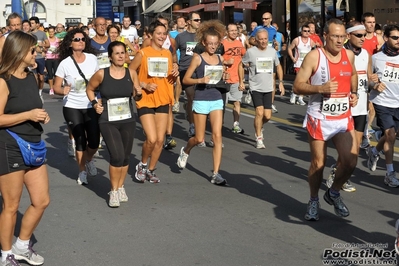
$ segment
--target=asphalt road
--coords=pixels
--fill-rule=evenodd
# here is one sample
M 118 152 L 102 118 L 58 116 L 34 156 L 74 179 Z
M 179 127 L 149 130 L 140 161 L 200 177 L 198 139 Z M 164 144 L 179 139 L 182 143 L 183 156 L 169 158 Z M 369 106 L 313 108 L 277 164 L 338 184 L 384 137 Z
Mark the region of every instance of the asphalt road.
M 174 135 L 179 145 L 171 151 L 163 150 L 156 172 L 162 182 L 158 184 L 134 182 L 134 167 L 138 163 L 144 138 L 139 122 L 137 126 L 128 175 L 125 186 L 130 201 L 113 210 L 107 206 L 109 187 L 108 154 L 106 149 L 100 150 L 101 158 L 95 158 L 98 176 L 89 178 L 89 186 L 79 186 L 76 182 L 78 171 L 74 158 L 67 157 L 67 133 L 62 114 L 62 104 L 60 97 L 48 95 L 46 89 L 44 93 L 45 107 L 51 117 L 43 136 L 48 145 L 48 169 L 50 180 L 51 203 L 33 237 L 35 250 L 45 258 L 45 265 L 93 266 L 118 265 L 164 266 L 215 265 L 237 266 L 248 265 L 296 265 L 300 266 L 323 265 L 323 252 L 331 250 L 342 252 L 345 245 L 349 250 L 372 249 L 381 242 L 383 250 L 390 251 L 394 248 L 395 231 L 394 224 L 398 217 L 397 198 L 399 188 L 390 188 L 384 185 L 384 159 L 379 161 L 377 171 L 370 173 L 366 166 L 366 154 L 362 150 L 357 167 L 351 180 L 358 190 L 352 193 L 340 192 L 352 215 L 347 218 L 336 217 L 333 208 L 321 199 L 326 188 L 323 182 L 319 195 L 321 200 L 320 221 L 310 223 L 304 219 L 309 193 L 307 178 L 310 154 L 305 131 L 300 127 L 306 107 L 289 105 L 289 96 L 276 97 L 276 104 L 279 111 L 264 128 L 266 149 L 259 150 L 254 147 L 253 108 L 244 108 L 240 123 L 246 134 L 233 134 L 230 130 L 232 119 L 231 110 L 226 112 L 223 133 L 224 146 L 221 173 L 228 183 L 224 188 L 209 183 L 212 169 L 212 147 L 196 148 L 191 152 L 186 169 L 180 170 L 176 164 L 179 150 L 187 141 L 187 125 L 182 110 L 175 117 Z M 337 155 L 331 143 L 328 149 L 327 165 L 333 164 Z M 29 203 L 28 193 L 24 192 L 20 210 L 25 210 Z M 341 265 L 349 265 L 354 256 L 348 256 Z M 327 167 L 324 172 L 326 178 L 330 172 Z M 211 138 L 207 132 L 206 143 Z M 288 92 L 291 86 L 287 83 Z M 355 259 L 365 259 L 361 256 Z

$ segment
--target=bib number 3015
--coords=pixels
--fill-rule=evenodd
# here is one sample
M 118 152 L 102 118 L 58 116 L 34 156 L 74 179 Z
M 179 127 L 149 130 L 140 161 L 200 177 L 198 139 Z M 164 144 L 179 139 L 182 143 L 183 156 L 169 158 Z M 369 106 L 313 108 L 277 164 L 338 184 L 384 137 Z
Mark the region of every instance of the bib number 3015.
M 328 116 L 339 116 L 345 113 L 349 110 L 349 98 L 347 97 L 344 97 L 340 98 L 323 98 L 322 110 L 322 114 Z

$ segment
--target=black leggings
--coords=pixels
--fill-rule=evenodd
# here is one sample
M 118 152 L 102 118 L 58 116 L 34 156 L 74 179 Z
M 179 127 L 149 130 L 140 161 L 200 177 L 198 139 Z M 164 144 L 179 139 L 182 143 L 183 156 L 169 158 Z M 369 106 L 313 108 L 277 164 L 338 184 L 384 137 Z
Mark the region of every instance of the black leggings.
M 75 140 L 76 148 L 77 151 L 85 151 L 87 146 L 92 149 L 97 149 L 99 145 L 100 138 L 100 134 L 98 122 L 98 115 L 93 108 L 85 109 L 78 109 L 63 107 L 63 112 L 64 118 Z
M 53 79 L 59 64 L 59 60 L 57 59 L 46 59 L 45 64 L 46 69 L 48 74 L 47 75 L 48 79 Z
M 136 123 L 135 121 L 125 122 L 126 123 L 121 122 L 115 123 L 110 122 L 106 123 L 101 123 L 100 126 L 101 133 L 106 144 L 106 146 L 110 155 L 110 165 L 114 167 L 122 167 L 128 165 L 133 144 L 134 137 L 135 133 Z

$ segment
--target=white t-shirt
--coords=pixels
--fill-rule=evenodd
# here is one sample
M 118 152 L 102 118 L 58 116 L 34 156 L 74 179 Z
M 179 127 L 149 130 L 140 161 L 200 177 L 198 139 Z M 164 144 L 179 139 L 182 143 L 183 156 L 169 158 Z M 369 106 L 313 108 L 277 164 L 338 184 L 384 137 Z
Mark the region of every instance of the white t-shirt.
M 65 82 L 71 86 L 71 90 L 68 95 L 65 96 L 63 100 L 63 106 L 76 109 L 87 109 L 92 107 L 90 102 L 86 94 L 86 88 L 85 83 L 83 77 L 79 73 L 79 72 L 70 56 L 60 62 L 55 75 L 64 79 Z M 96 56 L 92 54 L 84 53 L 86 57 L 83 63 L 78 63 L 79 67 L 85 76 L 87 80 L 90 80 L 91 76 L 99 69 Z
M 129 39 L 130 42 L 134 43 L 134 39 L 135 40 L 139 38 L 137 30 L 135 27 L 129 27 L 129 29 L 124 29 L 123 27 L 120 35 L 124 37 Z

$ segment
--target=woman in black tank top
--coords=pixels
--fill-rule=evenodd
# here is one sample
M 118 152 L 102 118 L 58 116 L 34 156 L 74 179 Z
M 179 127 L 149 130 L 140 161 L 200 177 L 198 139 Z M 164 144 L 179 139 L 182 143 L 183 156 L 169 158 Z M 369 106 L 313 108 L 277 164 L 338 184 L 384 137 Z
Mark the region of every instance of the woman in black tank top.
M 132 149 L 136 124 L 133 109 L 132 95 L 136 101 L 141 99 L 141 88 L 134 88 L 132 75 L 128 69 L 124 67 L 126 51 L 126 47 L 124 43 L 117 41 L 113 41 L 108 47 L 108 54 L 111 64 L 110 68 L 101 69 L 96 72 L 90 80 L 86 90 L 87 95 L 97 113 L 100 114 L 99 123 L 101 132 L 107 148 L 110 154 L 110 178 L 111 188 L 109 202 L 109 207 L 119 207 L 121 202 L 126 202 L 128 199 L 123 185 L 128 171 L 130 154 Z M 102 98 L 102 103 L 95 101 L 95 91 L 98 87 Z
M 40 265 L 44 263 L 43 257 L 34 253 L 30 247 L 30 239 L 44 212 L 50 201 L 48 175 L 46 163 L 39 166 L 30 166 L 25 164 L 18 145 L 5 129 L 15 133 L 28 142 L 40 142 L 43 130 L 40 124 L 47 124 L 50 120 L 48 113 L 42 108 L 37 81 L 27 68 L 35 63 L 36 53 L 36 40 L 33 36 L 20 31 L 14 31 L 7 36 L 1 55 L 0 72 L 0 191 L 2 196 L 3 206 L 1 215 L 0 234 L 1 255 L 2 259 L 1 265 L 21 265 L 16 261 L 22 259 L 34 265 Z M 24 184 L 27 188 L 31 202 L 24 216 L 16 243 L 12 245 L 12 236 L 14 235 L 17 213 Z M 27 253 L 27 258 L 23 255 Z

